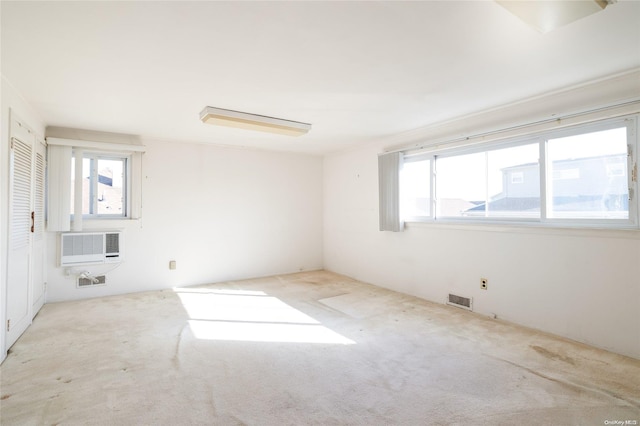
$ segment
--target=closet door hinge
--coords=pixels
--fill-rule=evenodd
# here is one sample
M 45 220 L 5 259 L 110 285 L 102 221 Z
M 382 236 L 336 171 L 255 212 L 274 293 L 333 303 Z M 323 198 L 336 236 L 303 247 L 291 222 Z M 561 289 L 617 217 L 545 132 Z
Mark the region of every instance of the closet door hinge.
M 7 327 L 6 329 L 8 333 L 10 330 L 10 319 L 8 319 L 7 322 Z

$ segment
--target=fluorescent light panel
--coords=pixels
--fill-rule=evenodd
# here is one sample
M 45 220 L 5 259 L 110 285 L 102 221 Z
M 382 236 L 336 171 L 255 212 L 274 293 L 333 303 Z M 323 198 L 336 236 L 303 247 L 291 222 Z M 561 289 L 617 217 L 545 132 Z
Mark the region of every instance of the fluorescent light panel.
M 307 133 L 311 128 L 311 124 L 265 116 L 230 110 L 206 106 L 200 114 L 200 118 L 203 123 L 244 129 L 274 133 L 293 136 L 299 136 Z
M 542 33 L 546 33 L 552 30 L 570 23 L 602 10 L 609 4 L 613 3 L 617 0 L 545 0 L 529 1 L 507 0 L 496 0 L 496 2 L 526 23 Z

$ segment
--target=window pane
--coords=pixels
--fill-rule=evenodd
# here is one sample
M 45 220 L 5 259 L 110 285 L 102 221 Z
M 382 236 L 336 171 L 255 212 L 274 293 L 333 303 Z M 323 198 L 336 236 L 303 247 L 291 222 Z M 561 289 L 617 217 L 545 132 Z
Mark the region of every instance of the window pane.
M 97 213 L 100 215 L 123 215 L 124 160 L 118 159 L 114 160 L 110 159 L 97 159 Z
M 540 197 L 539 146 L 537 143 L 514 147 L 458 156 L 439 158 L 437 162 L 437 187 L 439 215 L 447 217 L 499 217 L 538 218 L 540 214 Z
M 540 191 L 539 154 L 539 144 L 532 144 L 497 150 L 488 152 L 488 182 L 489 196 L 488 209 L 484 205 L 476 207 L 473 211 L 486 212 L 486 216 L 497 217 L 538 218 L 540 214 Z
M 436 179 L 437 207 L 438 216 L 451 217 L 456 217 L 472 215 L 477 215 L 473 209 L 484 204 L 486 200 L 486 153 L 476 153 L 436 159 L 437 174 Z M 484 211 L 480 214 L 484 217 Z
M 125 188 L 126 159 L 120 158 L 102 158 L 92 153 L 83 159 L 82 184 L 82 212 L 84 216 L 110 215 L 125 216 L 124 202 Z M 71 167 L 71 212 L 74 212 L 75 186 L 75 158 L 72 158 Z
M 430 160 L 421 160 L 417 161 L 404 162 L 400 177 L 401 217 L 405 218 L 430 216 L 431 197 L 430 192 Z
M 626 127 L 549 140 L 547 150 L 549 169 L 548 177 L 550 192 L 549 196 L 550 204 L 549 216 L 557 218 L 591 218 L 628 219 L 629 215 L 627 161 L 627 134 Z

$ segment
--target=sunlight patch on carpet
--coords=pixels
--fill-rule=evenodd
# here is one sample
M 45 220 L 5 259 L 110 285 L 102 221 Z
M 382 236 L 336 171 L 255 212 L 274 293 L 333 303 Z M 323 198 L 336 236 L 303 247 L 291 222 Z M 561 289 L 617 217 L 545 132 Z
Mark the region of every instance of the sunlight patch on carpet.
M 260 291 L 195 288 L 174 288 L 174 292 L 178 295 L 189 318 L 189 326 L 194 336 L 199 339 L 234 341 L 277 342 L 317 343 L 351 345 L 355 342 L 326 327 L 315 319 L 277 298 Z
M 210 340 L 237 341 L 268 342 L 309 343 L 351 345 L 355 342 L 321 325 L 299 324 L 285 324 L 249 322 L 205 321 L 197 320 L 189 320 L 190 329 L 196 338 Z

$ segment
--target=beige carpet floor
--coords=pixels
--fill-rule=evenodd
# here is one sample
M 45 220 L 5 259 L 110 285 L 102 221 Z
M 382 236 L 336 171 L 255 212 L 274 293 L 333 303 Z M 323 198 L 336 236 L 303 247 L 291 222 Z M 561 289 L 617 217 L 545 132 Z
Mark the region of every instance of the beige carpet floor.
M 45 305 L 25 334 L 17 342 L 0 368 L 0 423 L 4 425 L 448 425 L 605 425 L 612 421 L 640 424 L 640 361 L 446 306 L 395 293 L 327 272 L 310 272 L 290 275 Z

